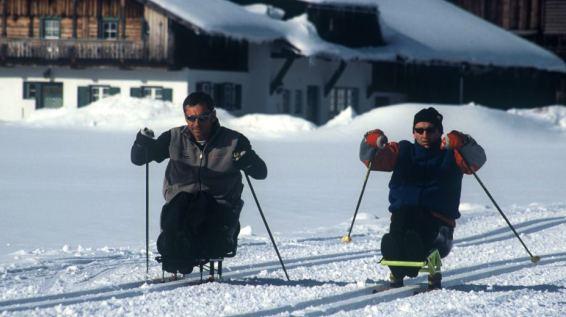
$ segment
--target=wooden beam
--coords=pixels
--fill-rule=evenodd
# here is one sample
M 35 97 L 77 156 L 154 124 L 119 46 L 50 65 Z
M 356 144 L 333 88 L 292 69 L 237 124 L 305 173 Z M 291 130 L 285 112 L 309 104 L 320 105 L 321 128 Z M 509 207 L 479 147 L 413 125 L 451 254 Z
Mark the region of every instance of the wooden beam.
M 276 76 L 273 80 L 270 85 L 270 95 L 274 95 L 273 94 L 277 88 L 283 85 L 283 79 L 286 74 L 289 70 L 293 63 L 296 58 L 295 56 L 287 58 L 287 59 L 282 67 Z
M 334 87 L 337 82 L 343 73 L 347 65 L 345 61 L 343 60 L 342 59 L 338 68 L 330 79 L 325 85 L 324 90 L 324 96 L 327 97 L 330 92 Z
M 28 33 L 28 37 L 33 38 L 33 35 L 34 17 L 32 14 L 32 6 L 31 2 L 34 0 L 27 0 L 26 7 L 28 17 L 30 22 L 29 25 Z
M 74 39 L 77 39 L 77 18 L 78 2 L 77 0 L 73 0 L 73 35 L 72 35 Z
M 7 37 L 7 0 L 2 0 L 2 37 Z
M 121 17 L 122 35 L 122 39 L 125 40 L 126 38 L 126 15 L 125 0 L 121 0 Z

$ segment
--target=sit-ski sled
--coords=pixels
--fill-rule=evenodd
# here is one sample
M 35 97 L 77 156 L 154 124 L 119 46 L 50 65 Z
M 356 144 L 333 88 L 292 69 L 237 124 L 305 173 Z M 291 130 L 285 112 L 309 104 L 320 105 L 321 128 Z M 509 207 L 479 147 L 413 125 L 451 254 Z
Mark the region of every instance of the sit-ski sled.
M 174 274 L 173 272 L 172 280 L 178 280 L 178 274 L 180 274 L 184 277 L 192 272 L 192 267 L 199 267 L 200 277 L 200 282 L 210 282 L 215 281 L 215 275 L 218 280 L 222 280 L 222 263 L 224 260 L 223 256 L 218 258 L 210 259 L 200 259 L 192 260 L 189 262 L 183 260 L 187 267 L 191 266 L 191 269 L 187 271 L 181 270 L 177 271 L 176 269 Z M 164 261 L 163 256 L 159 256 L 154 259 L 161 264 Z M 165 275 L 166 270 L 162 268 L 162 282 L 166 282 Z M 209 272 L 208 279 L 205 280 L 203 274 L 205 270 Z
M 384 259 L 380 261 L 381 264 L 386 266 L 409 267 L 416 267 L 420 268 L 419 273 L 429 273 L 428 280 L 428 289 L 437 289 L 441 288 L 441 281 L 442 277 L 441 272 L 441 258 L 438 250 L 434 249 L 430 254 L 424 261 L 420 262 L 403 261 L 389 260 Z

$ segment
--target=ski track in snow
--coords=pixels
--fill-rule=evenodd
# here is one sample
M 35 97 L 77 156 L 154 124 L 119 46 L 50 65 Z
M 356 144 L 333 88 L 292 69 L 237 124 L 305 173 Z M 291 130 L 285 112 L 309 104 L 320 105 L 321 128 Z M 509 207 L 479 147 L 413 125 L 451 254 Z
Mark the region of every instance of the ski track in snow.
M 2 268 L 0 311 L 2 315 L 110 315 L 114 312 L 140 314 L 159 315 L 159 310 L 151 309 L 154 301 L 176 303 L 175 298 L 192 298 L 191 303 L 179 304 L 172 312 L 181 312 L 190 306 L 214 305 L 213 311 L 197 310 L 194 315 L 223 315 L 246 316 L 294 315 L 325 316 L 334 314 L 347 316 L 376 315 L 382 311 L 375 308 L 385 306 L 397 312 L 415 313 L 414 308 L 401 306 L 399 299 L 407 297 L 410 302 L 435 294 L 457 297 L 459 293 L 479 294 L 484 293 L 494 294 L 504 301 L 519 301 L 514 294 L 546 294 L 548 303 L 546 314 L 553 315 L 553 311 L 563 309 L 566 305 L 557 298 L 566 294 L 566 275 L 564 268 L 566 253 L 552 248 L 558 241 L 535 242 L 550 231 L 566 232 L 565 205 L 521 208 L 516 206 L 510 219 L 520 236 L 532 250 L 544 251 L 538 254 L 542 259 L 538 265 L 532 264 L 514 235 L 494 210 L 472 212 L 457 228 L 456 241 L 452 254 L 443 261 L 443 290 L 412 296 L 416 291 L 426 290 L 426 274 L 406 281 L 406 287 L 386 291 L 388 269 L 377 263 L 380 257 L 377 243 L 383 233 L 382 228 L 362 234 L 353 234 L 353 244 L 341 244 L 339 236 L 279 241 L 279 246 L 292 281 L 286 281 L 278 261 L 255 261 L 245 256 L 257 257 L 264 252 L 273 252 L 270 244 L 242 242 L 236 259 L 226 259 L 222 283 L 196 284 L 200 273 L 192 273 L 184 279 L 165 283 L 148 283 L 143 280 L 145 269 L 145 253 L 126 250 L 117 250 L 105 256 L 96 255 L 84 256 L 45 258 L 35 257 L 36 265 Z M 527 279 L 523 285 L 509 285 L 507 278 L 501 286 L 492 282 L 506 275 L 543 270 L 562 268 L 558 284 L 546 284 Z M 238 304 L 237 292 L 251 297 L 252 306 Z M 150 273 L 152 277 L 160 276 L 160 267 L 152 262 Z M 498 256 L 497 250 L 512 246 L 515 255 L 510 258 L 507 251 Z M 309 250 L 321 249 L 333 252 L 309 256 Z M 456 315 L 466 315 L 466 309 L 450 311 Z M 216 293 L 216 299 L 201 300 L 210 293 Z M 464 237 L 457 237 L 460 230 L 471 234 Z M 478 250 L 487 250 L 486 255 L 477 257 Z M 473 230 L 459 229 L 473 225 Z M 135 308 L 147 301 L 147 306 Z M 382 290 L 372 295 L 374 289 Z

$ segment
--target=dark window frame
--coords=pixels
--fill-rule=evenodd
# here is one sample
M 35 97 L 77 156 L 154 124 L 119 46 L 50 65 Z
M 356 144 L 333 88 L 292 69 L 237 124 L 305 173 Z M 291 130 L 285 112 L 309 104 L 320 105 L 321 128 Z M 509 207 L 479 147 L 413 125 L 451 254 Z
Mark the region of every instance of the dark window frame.
M 100 20 L 100 30 L 99 39 L 110 41 L 116 41 L 119 39 L 119 35 L 120 19 L 116 18 L 105 17 Z M 105 29 L 106 25 L 115 25 L 115 30 L 112 30 L 112 34 L 115 34 L 115 37 L 107 37 L 108 31 Z
M 61 17 L 57 16 L 41 16 L 40 19 L 40 38 L 50 40 L 56 40 L 61 38 Z M 57 34 L 55 35 L 46 35 L 47 28 L 46 23 L 48 23 L 49 22 L 58 22 L 58 27 Z

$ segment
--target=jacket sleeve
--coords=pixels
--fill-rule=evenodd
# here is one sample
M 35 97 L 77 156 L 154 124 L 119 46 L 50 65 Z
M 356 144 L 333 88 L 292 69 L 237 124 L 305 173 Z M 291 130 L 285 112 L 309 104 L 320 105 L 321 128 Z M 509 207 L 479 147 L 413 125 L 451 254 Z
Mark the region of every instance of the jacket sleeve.
M 471 168 L 475 171 L 479 170 L 485 163 L 487 159 L 484 149 L 470 136 L 468 134 L 469 141 L 463 146 L 458 150 L 454 151 L 456 163 L 461 170 L 466 174 L 472 174 L 472 173 L 465 162 L 463 158 L 464 156 Z
M 156 140 L 150 139 L 145 140 L 146 145 L 144 145 L 136 139 L 131 149 L 131 159 L 132 163 L 138 166 L 144 165 L 146 162 L 146 146 L 147 148 L 147 162 L 155 161 L 159 163 L 168 158 L 169 158 L 169 146 L 171 139 L 171 132 L 167 131 L 159 136 Z
M 382 149 L 378 149 L 368 146 L 363 138 L 360 147 L 359 159 L 367 166 L 369 166 L 369 162 L 373 159 L 371 170 L 378 171 L 382 171 L 389 172 L 394 170 L 397 159 L 399 155 L 400 148 L 399 144 L 395 142 L 391 142 Z M 374 151 L 378 152 L 373 156 Z
M 261 180 L 267 178 L 267 167 L 265 163 L 257 154 L 252 148 L 250 142 L 244 135 L 240 135 L 237 142 L 236 146 L 235 151 L 239 153 L 245 151 L 245 154 L 243 155 L 238 163 L 235 163 L 238 168 L 242 170 L 250 176 L 255 179 Z

